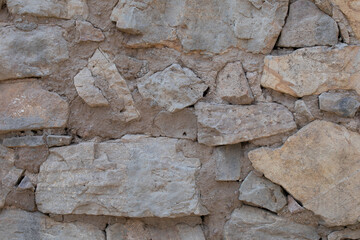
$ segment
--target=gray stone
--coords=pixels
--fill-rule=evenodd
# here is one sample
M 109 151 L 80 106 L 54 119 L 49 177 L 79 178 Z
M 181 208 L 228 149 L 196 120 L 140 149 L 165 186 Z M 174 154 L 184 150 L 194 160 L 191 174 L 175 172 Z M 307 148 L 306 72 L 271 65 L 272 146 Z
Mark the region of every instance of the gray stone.
M 144 98 L 148 98 L 156 102 L 160 106 L 171 112 L 176 112 L 184 108 L 194 104 L 203 97 L 203 93 L 208 87 L 201 79 L 196 76 L 194 72 L 187 68 L 183 68 L 178 64 L 173 64 L 167 68 L 148 77 L 144 77 L 145 79 L 137 85 L 140 93 Z
M 26 136 L 22 137 L 18 137 L 6 138 L 3 140 L 3 145 L 7 147 L 13 147 L 11 148 L 18 147 L 35 147 L 44 146 L 45 144 L 44 137 L 42 136 Z
M 7 0 L 7 6 L 9 10 L 12 14 L 26 15 L 30 15 L 40 17 L 51 17 L 68 19 L 75 18 L 82 18 L 86 19 L 88 15 L 88 8 L 85 0 Z
M 111 20 L 116 22 L 116 26 L 122 31 L 133 35 L 126 44 L 133 47 L 161 44 L 181 48 L 186 51 L 203 51 L 217 53 L 223 52 L 232 47 L 239 47 L 244 50 L 256 53 L 269 53 L 273 48 L 284 23 L 288 8 L 288 0 L 270 1 L 257 1 L 257 2 L 245 0 L 208 1 L 204 0 L 162 0 L 154 2 L 146 0 L 138 1 L 125 0 L 120 2 L 114 9 L 111 16 Z M 181 46 L 177 46 L 177 41 L 181 42 Z
M 72 140 L 72 136 L 53 135 L 52 135 L 48 135 L 46 138 L 46 140 L 48 147 L 56 147 L 70 145 Z
M 53 72 L 53 68 L 58 67 L 59 63 L 69 58 L 67 44 L 66 40 L 63 37 L 63 31 L 60 27 L 50 26 L 46 26 L 40 25 L 35 30 L 28 32 L 21 31 L 12 26 L 0 27 L 0 80 L 25 78 L 34 77 L 41 77 L 49 75 Z
M 50 154 L 46 162 L 42 164 L 38 178 L 38 183 L 36 191 L 36 200 L 39 210 L 45 213 L 66 214 L 107 215 L 133 217 L 177 217 L 191 215 L 203 215 L 207 214 L 206 210 L 201 206 L 199 193 L 195 183 L 195 176 L 200 167 L 199 159 L 185 158 L 181 152 L 177 152 L 176 147 L 178 140 L 166 138 L 153 138 L 140 135 L 128 135 L 119 140 L 100 143 L 87 142 L 69 146 L 50 149 Z
M 30 178 L 27 176 L 25 176 L 21 181 L 19 185 L 18 186 L 19 189 L 24 190 L 29 190 L 34 191 L 34 187 L 32 183 L 31 182 Z
M 109 106 L 109 104 L 99 88 L 95 86 L 95 79 L 90 71 L 90 70 L 86 67 L 80 71 L 74 78 L 74 84 L 77 92 L 82 99 L 91 107 L 100 107 Z
M 233 144 L 271 136 L 287 132 L 297 128 L 291 113 L 284 106 L 273 103 L 260 103 L 256 105 L 242 106 L 201 103 L 195 105 L 196 112 L 198 119 L 198 142 L 211 146 Z
M 280 217 L 276 215 L 260 209 L 247 206 L 243 206 L 241 209 L 235 209 L 231 216 L 230 220 L 226 223 L 224 231 L 224 240 L 247 240 L 251 239 L 272 240 L 317 240 L 321 238 L 317 233 L 315 228 L 310 226 L 295 223 L 285 218 Z
M 178 230 L 180 240 L 205 240 L 205 237 L 202 230 L 200 226 L 198 225 L 194 227 L 191 227 L 186 224 L 179 224 L 176 226 L 177 232 Z
M 232 104 L 251 104 L 254 100 L 253 96 L 251 91 L 246 77 L 241 62 L 235 62 L 233 63 L 229 63 L 222 69 L 218 75 L 217 82 L 217 93 L 223 100 L 228 102 Z
M 339 231 L 335 231 L 329 234 L 327 238 L 329 239 L 327 240 L 339 240 L 352 239 L 356 240 L 360 239 L 360 231 L 359 229 L 357 230 L 346 229 Z
M 254 168 L 262 173 L 273 182 L 279 184 L 285 189 L 295 198 L 303 204 L 303 207 L 322 217 L 326 225 L 331 226 L 337 226 L 350 225 L 356 223 L 360 214 L 359 200 L 360 196 L 358 189 L 360 162 L 360 133 L 349 131 L 344 127 L 330 122 L 317 120 L 312 122 L 287 139 L 283 146 L 276 149 L 266 148 L 262 148 L 251 151 L 248 155 L 251 162 Z
M 298 0 L 290 5 L 289 11 L 289 15 L 286 20 L 286 23 L 283 28 L 277 45 L 280 47 L 303 47 L 331 45 L 337 44 L 339 31 L 336 22 L 331 17 L 327 15 L 319 9 L 317 7 L 314 3 L 308 0 Z
M 46 160 L 49 153 L 48 148 L 47 146 L 41 146 L 39 147 L 25 147 L 17 148 L 15 151 L 15 165 L 16 167 L 24 169 L 32 173 L 38 173 L 39 171 L 40 165 Z
M 319 105 L 321 110 L 334 113 L 342 117 L 354 117 L 356 113 L 360 106 L 360 100 L 359 102 L 360 97 L 356 94 L 344 93 L 332 93 L 328 92 L 326 93 L 322 93 L 319 97 Z
M 8 209 L 2 211 L 0 215 L 0 235 L 2 239 L 11 240 L 17 240 L 21 239 L 32 240 L 47 240 L 51 239 L 72 240 L 105 240 L 105 236 L 104 233 L 93 225 L 76 222 L 77 223 L 65 223 L 57 222 L 43 214 L 38 212 L 32 213 L 16 209 Z
M 76 37 L 78 42 L 92 41 L 96 42 L 100 42 L 104 40 L 105 38 L 104 34 L 103 33 L 100 29 L 94 27 L 90 22 L 84 21 L 76 21 Z
M 66 124 L 68 119 L 69 109 L 68 103 L 55 93 L 52 93 L 42 89 L 36 81 L 30 81 L 26 82 L 22 82 L 6 83 L 0 84 L 0 110 L 0 133 L 15 131 L 49 128 L 57 128 L 64 127 Z
M 302 100 L 297 100 L 295 103 L 294 108 L 295 112 L 294 114 L 295 120 L 298 125 L 302 127 L 304 126 L 315 119 L 305 102 Z
M 214 153 L 216 161 L 216 181 L 236 181 L 240 180 L 241 169 L 242 165 L 241 160 L 243 156 L 242 147 L 241 149 L 241 144 L 237 144 L 233 145 L 229 145 L 217 147 L 215 148 Z
M 282 191 L 281 187 L 262 177 L 257 176 L 255 172 L 252 171 L 244 180 L 241 185 L 239 190 L 240 194 L 239 196 L 239 200 L 243 201 L 248 204 L 260 207 L 265 208 L 273 212 L 278 212 L 286 205 L 287 201 L 285 196 Z

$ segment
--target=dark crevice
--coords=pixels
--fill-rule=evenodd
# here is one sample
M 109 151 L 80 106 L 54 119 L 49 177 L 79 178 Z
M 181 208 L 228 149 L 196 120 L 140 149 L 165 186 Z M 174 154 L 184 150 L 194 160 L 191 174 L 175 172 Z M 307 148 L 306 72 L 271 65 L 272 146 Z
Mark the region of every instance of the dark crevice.
M 203 97 L 207 97 L 206 96 L 209 92 L 210 91 L 210 87 L 208 87 L 203 93 Z

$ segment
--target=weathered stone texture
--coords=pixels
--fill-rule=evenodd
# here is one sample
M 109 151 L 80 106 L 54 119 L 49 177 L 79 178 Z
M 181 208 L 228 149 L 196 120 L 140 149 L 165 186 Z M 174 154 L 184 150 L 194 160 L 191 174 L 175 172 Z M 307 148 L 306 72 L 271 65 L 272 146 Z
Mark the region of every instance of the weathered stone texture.
M 241 106 L 202 103 L 195 104 L 196 113 L 198 118 L 198 142 L 211 146 L 230 144 L 233 144 L 275 135 L 293 130 L 296 126 L 291 113 L 284 106 L 273 103 L 260 103 L 256 105 Z
M 52 147 L 63 146 L 70 145 L 72 140 L 72 136 L 68 136 L 54 135 L 48 135 L 46 138 L 47 145 L 48 147 Z
M 15 131 L 36 129 L 64 127 L 68 119 L 68 103 L 55 93 L 52 93 L 42 89 L 36 81 L 28 81 L 26 82 L 4 83 L 0 85 L 0 133 L 3 133 L 11 131 Z
M 105 37 L 101 30 L 97 28 L 94 27 L 90 22 L 84 21 L 76 21 L 76 33 L 77 41 L 80 42 L 92 41 L 96 42 L 100 42 L 104 40 L 106 38 Z
M 195 182 L 195 175 L 200 166 L 198 159 L 184 157 L 181 152 L 176 152 L 176 144 L 178 140 L 165 138 L 152 138 L 144 136 L 126 136 L 120 140 L 101 143 L 81 143 L 76 145 L 51 149 L 47 161 L 41 166 L 36 194 L 36 200 L 39 210 L 46 213 L 65 214 L 109 215 L 135 217 L 174 217 L 190 215 L 204 215 L 204 210 L 200 204 L 198 192 Z
M 2 239 L 13 240 L 25 239 L 28 240 L 47 240 L 51 239 L 74 240 L 105 240 L 105 236 L 103 232 L 92 225 L 80 223 L 64 223 L 56 222 L 45 215 L 38 212 L 32 213 L 20 210 L 15 210 L 9 209 L 7 210 L 3 210 L 0 215 L 0 235 Z
M 249 157 L 254 167 L 272 181 L 283 186 L 289 193 L 297 199 L 302 202 L 303 206 L 323 218 L 326 224 L 332 226 L 353 224 L 356 223 L 360 214 L 359 201 L 359 191 L 357 191 L 359 179 L 360 157 L 360 135 L 336 124 L 324 121 L 314 121 L 289 138 L 281 148 L 276 149 L 262 148 L 249 152 Z
M 306 101 L 301 100 L 297 100 L 294 105 L 294 109 L 295 111 L 294 115 L 296 123 L 302 127 L 304 126 L 315 119 L 309 108 L 305 102 Z
M 138 88 L 140 93 L 144 98 L 148 98 L 156 102 L 160 106 L 171 112 L 175 112 L 194 104 L 203 97 L 203 93 L 208 87 L 201 79 L 196 76 L 194 72 L 187 68 L 183 68 L 177 64 L 173 64 L 167 68 L 148 77 L 145 77 L 144 81 L 138 84 Z
M 331 3 L 335 4 L 341 11 L 343 13 L 344 13 L 352 28 L 357 38 L 360 40 L 360 1 L 358 0 L 342 1 L 344 0 L 331 0 Z
M 243 206 L 242 208 L 234 210 L 230 219 L 225 226 L 224 240 L 247 240 L 251 239 L 272 240 L 295 240 L 299 239 L 306 240 L 318 240 L 320 238 L 316 232 L 315 228 L 308 226 L 295 223 L 263 210 L 247 206 Z
M 356 90 L 360 95 L 360 63 L 360 46 L 351 46 L 339 45 L 335 48 L 321 47 L 306 48 L 297 50 L 290 54 L 278 56 L 269 56 L 265 57 L 265 63 L 264 70 L 261 81 L 261 85 L 296 97 L 302 97 L 308 95 L 319 94 L 326 91 L 339 89 L 352 90 Z
M 335 45 L 338 41 L 338 26 L 334 20 L 319 9 L 315 4 L 308 0 L 298 0 L 290 5 L 289 11 L 289 15 L 286 20 L 286 23 L 283 28 L 277 45 L 280 47 L 305 47 L 329 45 Z
M 214 151 L 214 156 L 216 160 L 216 181 L 236 181 L 240 180 L 241 171 L 242 165 L 243 152 L 240 144 L 230 145 L 217 147 Z
M 223 52 L 232 47 L 239 47 L 248 51 L 258 53 L 269 53 L 272 49 L 282 28 L 287 12 L 288 2 L 287 0 L 259 2 L 260 1 L 239 0 L 241 1 L 228 0 L 219 2 L 214 0 L 210 1 L 176 0 L 163 0 L 154 2 L 148 1 L 135 1 L 126 0 L 119 2 L 114 9 L 111 16 L 111 20 L 117 22 L 116 26 L 122 31 L 135 35 L 126 43 L 131 46 L 146 46 L 158 44 L 163 44 L 174 45 L 177 40 L 179 40 L 184 51 L 190 51 L 197 50 L 218 53 Z
M 345 230 L 337 231 L 333 232 L 328 235 L 328 240 L 337 240 L 354 239 L 360 239 L 360 230 L 358 229 L 359 230 L 343 229 Z
M 360 106 L 360 98 L 357 94 L 345 93 L 322 93 L 319 97 L 319 106 L 321 110 L 334 113 L 342 117 L 354 117 L 356 113 Z
M 64 32 L 60 27 L 55 27 L 41 25 L 34 30 L 29 32 L 21 31 L 12 26 L 0 27 L 0 80 L 36 77 L 41 77 L 49 75 L 53 72 L 53 68 L 63 61 L 69 58 L 67 43 L 63 36 Z
M 24 169 L 32 173 L 38 173 L 39 171 L 40 166 L 47 158 L 49 154 L 49 152 L 47 146 L 40 146 L 38 147 L 26 147 L 16 148 L 15 153 L 15 165 L 16 167 Z
M 6 147 L 36 147 L 43 146 L 46 144 L 43 136 L 26 136 L 22 137 L 18 137 L 6 138 L 3 140 L 3 145 Z

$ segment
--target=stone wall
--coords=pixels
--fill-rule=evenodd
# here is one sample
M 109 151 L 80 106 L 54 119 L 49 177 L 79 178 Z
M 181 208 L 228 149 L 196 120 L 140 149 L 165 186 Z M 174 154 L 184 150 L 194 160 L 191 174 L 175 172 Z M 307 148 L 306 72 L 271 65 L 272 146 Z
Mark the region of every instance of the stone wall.
M 0 0 L 0 239 L 13 240 L 83 239 L 110 240 L 267 240 L 292 239 L 325 240 L 360 239 L 360 63 L 360 0 L 104 0 Z

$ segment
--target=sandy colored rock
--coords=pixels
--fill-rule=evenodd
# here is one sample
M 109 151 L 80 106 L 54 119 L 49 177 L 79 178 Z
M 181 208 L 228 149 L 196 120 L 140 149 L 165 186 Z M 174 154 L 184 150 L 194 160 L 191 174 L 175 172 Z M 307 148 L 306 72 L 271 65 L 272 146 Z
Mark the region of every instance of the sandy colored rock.
M 244 72 L 241 62 L 235 62 L 233 63 L 228 63 L 221 71 L 218 76 L 217 81 L 217 93 L 223 100 L 228 102 L 232 104 L 251 104 L 254 99 Z
M 330 45 L 330 46 L 335 45 L 338 41 L 338 37 L 339 31 L 336 22 L 329 16 L 323 12 L 312 2 L 308 0 L 299 0 L 289 5 L 289 15 L 286 20 L 286 23 L 283 28 L 277 45 L 280 47 L 294 47 L 298 48 L 303 47 L 319 46 Z
M 349 131 L 345 127 L 326 121 L 314 121 L 303 128 L 287 140 L 283 146 L 277 149 L 262 148 L 249 152 L 248 156 L 255 169 L 263 173 L 270 180 L 284 187 L 288 192 L 302 203 L 305 208 L 310 210 L 322 217 L 327 225 L 332 226 L 347 225 L 356 223 L 360 214 L 357 186 L 359 180 L 360 134 Z
M 53 135 L 52 135 L 48 135 L 46 138 L 46 140 L 48 147 L 54 147 L 70 145 L 72 140 L 72 136 Z
M 296 97 L 302 97 L 308 95 L 320 94 L 329 90 L 341 89 L 350 90 L 356 90 L 359 95 L 360 91 L 360 83 L 358 80 L 360 77 L 359 66 L 360 56 L 360 46 L 355 46 L 337 45 L 335 48 L 321 47 L 306 48 L 297 50 L 290 54 L 278 56 L 269 56 L 265 57 L 265 62 L 264 71 L 261 80 L 261 86 L 270 88 L 280 92 L 286 93 Z
M 267 209 L 273 212 L 277 212 L 281 210 L 287 203 L 286 197 L 283 193 L 281 187 L 262 177 L 256 175 L 256 174 L 253 170 L 244 180 L 241 185 L 239 191 L 240 195 L 239 196 L 239 200 L 246 202 L 245 203 Z
M 1 239 L 14 240 L 24 239 L 29 240 L 47 240 L 52 239 L 75 240 L 105 240 L 105 236 L 103 232 L 92 225 L 80 223 L 61 223 L 53 220 L 45 215 L 38 212 L 32 213 L 21 210 L 13 209 L 2 210 L 0 217 L 0 235 Z
M 308 226 L 299 224 L 292 222 L 285 218 L 280 217 L 276 215 L 260 209 L 247 206 L 243 206 L 242 208 L 234 210 L 229 221 L 225 224 L 224 240 L 247 240 L 251 239 L 272 240 L 287 240 L 291 239 L 314 240 L 320 239 L 315 228 Z
M 198 119 L 198 142 L 211 146 L 233 144 L 271 136 L 290 131 L 296 128 L 296 126 L 291 113 L 284 106 L 273 103 L 260 103 L 256 105 L 242 106 L 200 103 L 195 105 L 196 112 Z
M 173 64 L 167 68 L 148 77 L 144 77 L 145 79 L 137 85 L 140 93 L 144 98 L 148 98 L 156 102 L 160 106 L 171 112 L 176 112 L 184 108 L 195 104 L 198 100 L 202 98 L 205 91 L 208 87 L 201 79 L 197 77 L 193 71 L 187 68 L 183 68 L 178 64 Z
M 179 140 L 166 138 L 152 138 L 140 135 L 128 135 L 119 140 L 100 143 L 85 142 L 75 145 L 50 149 L 50 154 L 46 162 L 42 164 L 38 178 L 38 183 L 36 193 L 36 200 L 39 210 L 46 213 L 67 214 L 107 215 L 133 217 L 177 217 L 191 215 L 201 215 L 206 214 L 199 201 L 199 193 L 195 184 L 195 176 L 200 167 L 199 159 L 184 157 L 182 153 L 176 151 L 176 145 Z
M 357 38 L 360 40 L 360 1 L 358 0 L 351 0 L 347 1 L 339 0 L 331 0 L 331 3 L 335 4 L 341 11 L 343 13 L 344 13 L 352 28 Z
M 328 235 L 328 240 L 337 240 L 354 239 L 360 239 L 360 230 L 359 230 L 343 229 L 345 230 L 337 231 L 333 232 Z
M 55 93 L 52 93 L 42 89 L 36 81 L 28 81 L 26 82 L 4 83 L 0 85 L 0 111 L 0 133 L 3 133 L 11 131 L 16 131 L 36 129 L 65 127 L 68 119 L 68 103 Z
M 269 53 L 272 49 L 282 28 L 287 12 L 288 4 L 287 0 L 265 2 L 261 1 L 256 3 L 248 0 L 209 1 L 179 0 L 163 0 L 154 2 L 148 1 L 136 1 L 126 0 L 118 3 L 111 15 L 111 20 L 116 22 L 116 26 L 122 31 L 133 35 L 127 43 L 130 46 L 135 47 L 162 44 L 177 47 L 177 41 L 179 40 L 184 51 L 203 51 L 217 53 L 223 52 L 232 47 L 239 47 L 245 50 L 256 53 Z
M 63 61 L 69 58 L 68 52 L 67 43 L 63 36 L 64 31 L 60 27 L 40 25 L 35 30 L 28 32 L 20 31 L 14 27 L 8 26 L 4 27 L 0 27 L 0 80 L 36 77 L 41 77 L 49 75 L 53 72 L 53 68 L 58 66 Z
M 88 68 L 91 72 L 94 77 L 99 77 L 107 83 L 109 89 L 113 91 L 118 99 L 122 99 L 125 107 L 124 110 L 125 121 L 127 122 L 138 119 L 140 115 L 134 105 L 134 101 L 130 91 L 124 78 L 120 74 L 117 69 L 114 63 L 110 60 L 109 56 L 100 49 L 97 49 L 93 55 L 88 62 Z
M 25 136 L 23 137 L 19 137 L 5 138 L 3 141 L 3 145 L 6 147 L 13 147 L 11 148 L 18 147 L 36 147 L 43 146 L 46 144 L 43 136 Z
M 326 93 L 322 93 L 319 97 L 319 106 L 321 110 L 334 113 L 342 117 L 354 117 L 356 113 L 360 106 L 360 98 L 357 94 L 345 93 L 332 93 L 328 92 Z
M 77 18 L 82 18 L 86 19 L 88 15 L 89 10 L 87 5 L 86 0 L 7 0 L 7 6 L 9 10 L 12 14 L 26 15 L 30 15 L 40 17 L 51 17 L 68 19 Z
M 101 30 L 97 28 L 94 27 L 90 22 L 84 21 L 76 21 L 77 41 L 82 42 L 89 41 L 100 42 L 104 40 L 106 38 L 105 37 Z
M 214 149 L 214 153 L 216 161 L 216 181 L 239 181 L 241 172 L 242 164 L 243 152 L 240 144 L 236 144 L 232 145 L 229 145 L 217 147 Z
M 80 97 L 91 107 L 101 107 L 108 106 L 109 104 L 99 88 L 95 86 L 95 79 L 90 71 L 86 66 L 85 68 L 80 71 L 74 78 L 74 84 L 76 88 L 76 90 Z

